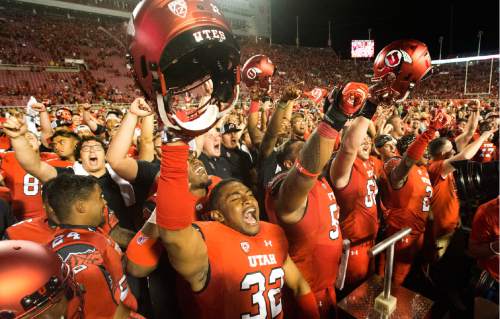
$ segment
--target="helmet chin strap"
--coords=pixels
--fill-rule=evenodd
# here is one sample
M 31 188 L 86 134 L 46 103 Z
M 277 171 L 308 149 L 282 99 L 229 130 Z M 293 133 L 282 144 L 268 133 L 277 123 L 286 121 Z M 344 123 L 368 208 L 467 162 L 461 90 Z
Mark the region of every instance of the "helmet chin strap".
M 405 100 L 406 100 L 410 93 L 413 89 L 415 87 L 415 83 L 411 82 L 410 81 L 409 86 L 408 90 L 405 93 L 403 97 L 395 101 L 398 103 L 403 102 Z
M 157 108 L 161 119 L 164 125 L 171 127 L 173 126 L 173 125 L 169 120 L 168 118 L 165 110 L 166 110 L 164 102 L 164 98 L 165 99 L 163 95 L 157 92 L 156 93 Z

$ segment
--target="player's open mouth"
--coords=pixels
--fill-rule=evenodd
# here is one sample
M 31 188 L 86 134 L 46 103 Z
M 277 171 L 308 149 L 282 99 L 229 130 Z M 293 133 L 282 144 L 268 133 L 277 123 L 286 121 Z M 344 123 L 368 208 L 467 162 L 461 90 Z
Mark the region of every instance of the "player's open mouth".
M 97 165 L 98 161 L 98 158 L 96 157 L 89 157 L 89 160 L 90 164 L 95 165 Z
M 255 208 L 254 207 L 250 207 L 243 211 L 243 221 L 248 224 L 252 226 L 257 225 L 258 221 L 257 220 L 256 214 L 257 212 Z

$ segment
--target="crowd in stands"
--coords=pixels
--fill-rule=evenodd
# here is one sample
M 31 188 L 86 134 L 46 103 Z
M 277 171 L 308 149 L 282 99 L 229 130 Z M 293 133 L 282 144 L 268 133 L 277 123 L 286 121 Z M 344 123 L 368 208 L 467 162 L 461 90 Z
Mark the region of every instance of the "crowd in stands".
M 64 2 L 68 2 L 80 4 L 88 6 L 100 7 L 105 8 L 123 11 L 129 12 L 133 10 L 133 9 L 139 1 L 137 0 L 63 0 Z
M 1 20 L 0 41 L 4 44 L 0 49 L 0 64 L 41 66 L 36 70 L 32 72 L 33 76 L 21 75 L 27 70 L 7 72 L 0 70 L 0 105 L 25 105 L 29 97 L 33 94 L 56 97 L 53 104 L 71 104 L 78 102 L 98 103 L 104 101 L 115 103 L 128 103 L 139 94 L 126 64 L 126 21 L 114 18 L 43 7 L 32 8 L 6 2 L 0 13 Z M 335 84 L 350 81 L 368 82 L 371 74 L 372 61 L 362 60 L 340 60 L 333 50 L 326 48 L 309 48 L 275 44 L 271 47 L 265 43 L 256 43 L 249 39 L 240 39 L 242 63 L 253 54 L 266 54 L 279 67 L 273 80 L 275 99 L 290 83 L 300 83 L 303 90 L 307 91 L 316 88 L 330 88 Z M 465 68 L 465 64 L 440 66 L 430 78 L 417 88 L 413 95 L 414 98 L 436 99 L 464 98 Z M 492 82 L 489 88 L 490 61 L 472 63 L 468 72 L 467 93 L 486 93 L 490 89 L 490 94 L 481 96 L 493 99 L 498 98 L 498 60 L 494 60 Z M 42 66 L 62 67 L 75 65 L 64 61 L 68 59 L 84 59 L 85 65 L 78 65 L 80 72 L 69 75 L 53 69 L 49 71 Z M 248 92 L 243 88 L 242 99 L 248 103 L 249 97 Z M 42 77 L 46 83 L 42 85 L 32 77 Z M 107 3 L 111 5 L 117 1 L 104 1 L 94 0 L 102 4 Z M 14 73 L 21 73 L 20 77 Z
M 337 303 L 374 274 L 384 275 L 384 258 L 370 258 L 368 252 L 377 242 L 409 226 L 413 230 L 396 245 L 393 281 L 435 301 L 434 316 L 452 318 L 471 317 L 474 307 L 469 304 L 477 296 L 498 304 L 498 267 L 499 260 L 498 195 L 465 210 L 457 194 L 452 162 L 462 160 L 485 164 L 499 160 L 498 60 L 494 65 L 494 79 L 489 96 L 480 99 L 464 96 L 462 65 L 442 66 L 431 79 L 421 82 L 408 100 L 399 103 L 359 83 L 348 84 L 366 91 L 353 116 L 345 105 L 338 87 L 330 99 L 308 100 L 304 94 L 316 87 L 329 89 L 342 82 L 369 82 L 373 61 L 340 60 L 333 50 L 252 43 L 241 39 L 242 61 L 256 54 L 267 54 L 277 68 L 270 93 L 243 85 L 242 102 L 205 132 L 187 136 L 164 131 L 153 104 L 143 99 L 125 65 L 126 41 L 124 21 L 84 14 L 14 4 L 9 1 L 2 4 L 0 36 L 0 59 L 2 64 L 35 66 L 36 70 L 0 69 L 0 126 L 0 318 L 15 318 L 24 310 L 31 319 L 39 307 L 55 311 L 51 303 L 67 302 L 67 310 L 55 317 L 73 318 L 74 312 L 83 312 L 83 318 L 251 318 L 258 310 L 263 317 L 284 318 L 337 318 Z M 8 240 L 27 240 L 43 245 L 44 256 L 59 254 L 58 262 L 70 265 L 72 275 L 65 275 L 65 295 L 48 296 L 63 285 L 54 277 L 41 289 L 17 297 L 25 287 L 5 283 L 13 277 L 4 275 L 10 250 L 35 249 L 20 241 L 10 248 Z M 488 91 L 489 64 L 470 64 L 468 92 Z M 352 241 L 344 288 L 336 285 L 343 238 Z M 130 0 L 73 0 L 77 3 L 129 10 Z M 462 238 L 462 212 L 474 216 L 469 237 Z M 173 104 L 186 111 L 186 104 L 198 106 L 198 98 L 180 97 Z M 64 58 L 83 59 L 85 63 L 78 72 L 69 69 Z M 200 98 L 212 95 L 210 85 L 198 87 Z M 472 269 L 482 278 L 471 289 Z

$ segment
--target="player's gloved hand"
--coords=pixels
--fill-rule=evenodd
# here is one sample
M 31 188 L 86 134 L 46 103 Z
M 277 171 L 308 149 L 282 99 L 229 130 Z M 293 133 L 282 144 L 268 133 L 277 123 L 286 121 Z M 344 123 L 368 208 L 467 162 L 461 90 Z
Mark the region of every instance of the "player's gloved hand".
M 357 115 L 362 107 L 364 106 L 369 95 L 368 85 L 356 82 L 348 82 L 345 86 L 339 87 L 334 87 L 325 99 L 323 107 L 324 117 L 325 122 L 338 131 L 340 131 L 348 119 Z

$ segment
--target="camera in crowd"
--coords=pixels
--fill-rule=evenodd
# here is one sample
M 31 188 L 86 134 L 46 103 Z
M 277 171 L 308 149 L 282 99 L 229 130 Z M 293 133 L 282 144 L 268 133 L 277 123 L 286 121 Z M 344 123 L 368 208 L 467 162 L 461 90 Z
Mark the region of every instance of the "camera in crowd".
M 465 204 L 466 212 L 464 212 L 467 218 L 463 220 L 465 226 L 470 226 L 472 221 L 473 216 L 478 206 L 498 196 L 499 192 L 499 162 L 495 161 L 484 163 L 464 160 L 451 163 L 456 169 L 454 173 L 458 196 L 461 201 Z

